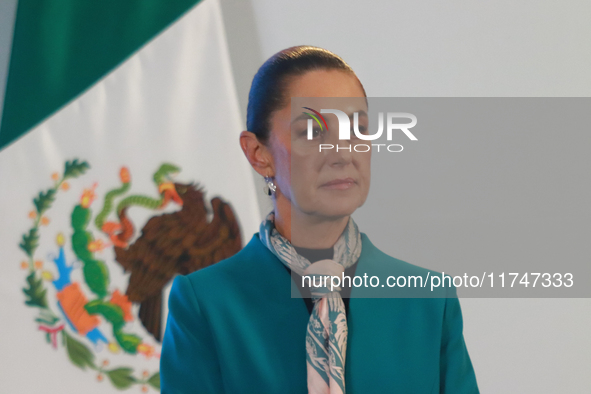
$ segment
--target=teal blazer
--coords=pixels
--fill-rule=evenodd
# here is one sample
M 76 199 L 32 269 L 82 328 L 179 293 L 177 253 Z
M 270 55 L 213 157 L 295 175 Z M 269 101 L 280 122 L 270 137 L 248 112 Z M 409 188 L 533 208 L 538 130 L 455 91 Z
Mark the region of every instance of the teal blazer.
M 292 298 L 293 280 L 278 258 L 261 243 L 256 232 L 249 243 L 234 256 L 188 275 L 175 277 L 169 297 L 169 314 L 162 346 L 160 368 L 162 394 L 199 393 L 257 394 L 276 393 L 307 393 L 305 334 L 310 316 L 303 298 Z M 454 288 L 440 290 L 452 292 L 445 298 L 369 298 L 371 288 L 352 287 L 348 315 L 348 340 L 345 369 L 345 386 L 348 394 L 395 393 L 441 393 L 456 394 L 479 393 L 475 375 L 464 341 L 461 309 Z M 388 275 L 432 275 L 436 273 L 388 256 L 373 245 L 365 234 L 361 233 L 363 249 L 354 275 L 376 275 L 384 283 Z

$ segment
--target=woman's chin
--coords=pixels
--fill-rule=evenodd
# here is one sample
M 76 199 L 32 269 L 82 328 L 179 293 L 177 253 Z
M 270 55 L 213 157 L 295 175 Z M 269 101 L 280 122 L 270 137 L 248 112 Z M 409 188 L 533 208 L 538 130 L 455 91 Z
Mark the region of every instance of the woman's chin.
M 315 209 L 318 215 L 333 218 L 337 218 L 352 215 L 355 211 L 359 205 L 357 201 L 329 201 L 322 204 Z
M 326 218 L 332 220 L 351 215 L 362 205 L 365 200 L 366 195 L 359 193 L 352 193 L 348 194 L 340 193 L 317 193 L 314 195 L 300 196 L 304 198 L 297 199 L 296 210 L 306 214 Z

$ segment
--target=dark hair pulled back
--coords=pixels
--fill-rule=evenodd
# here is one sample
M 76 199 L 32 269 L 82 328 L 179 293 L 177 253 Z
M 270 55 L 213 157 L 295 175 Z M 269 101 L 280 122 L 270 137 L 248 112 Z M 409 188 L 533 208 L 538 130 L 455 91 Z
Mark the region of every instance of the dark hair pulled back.
M 266 61 L 259 69 L 253 79 L 249 94 L 247 110 L 247 130 L 253 132 L 259 141 L 266 144 L 270 136 L 270 120 L 272 113 L 288 104 L 289 97 L 286 96 L 285 91 L 291 78 L 300 76 L 311 70 L 340 70 L 355 75 L 354 71 L 342 58 L 327 50 L 312 46 L 295 46 L 278 52 Z

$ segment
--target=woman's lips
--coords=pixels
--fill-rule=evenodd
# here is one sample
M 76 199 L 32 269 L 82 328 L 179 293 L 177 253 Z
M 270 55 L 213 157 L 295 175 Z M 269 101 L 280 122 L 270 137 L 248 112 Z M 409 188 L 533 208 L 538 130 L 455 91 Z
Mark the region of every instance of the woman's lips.
M 354 186 L 356 182 L 355 181 L 354 179 L 350 178 L 345 178 L 343 179 L 337 179 L 326 183 L 321 186 L 323 187 L 331 189 L 345 190 L 350 188 Z

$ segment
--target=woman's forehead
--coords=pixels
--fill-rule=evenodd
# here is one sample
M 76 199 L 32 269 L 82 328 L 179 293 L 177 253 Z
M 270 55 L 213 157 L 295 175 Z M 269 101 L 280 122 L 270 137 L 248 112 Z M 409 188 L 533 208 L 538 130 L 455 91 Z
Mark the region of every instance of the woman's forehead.
M 302 75 L 292 78 L 288 86 L 288 93 L 290 97 L 316 97 L 320 98 L 343 97 L 366 97 L 360 83 L 354 74 L 340 70 L 322 70 L 317 70 L 309 71 Z
M 311 113 L 309 112 L 322 115 L 323 110 L 339 110 L 352 117 L 354 113 L 358 112 L 361 116 L 366 115 L 368 109 L 365 97 L 291 97 L 291 122 L 295 122 L 301 119 L 308 119 L 304 115 Z M 324 114 L 331 113 L 329 112 L 324 112 Z

